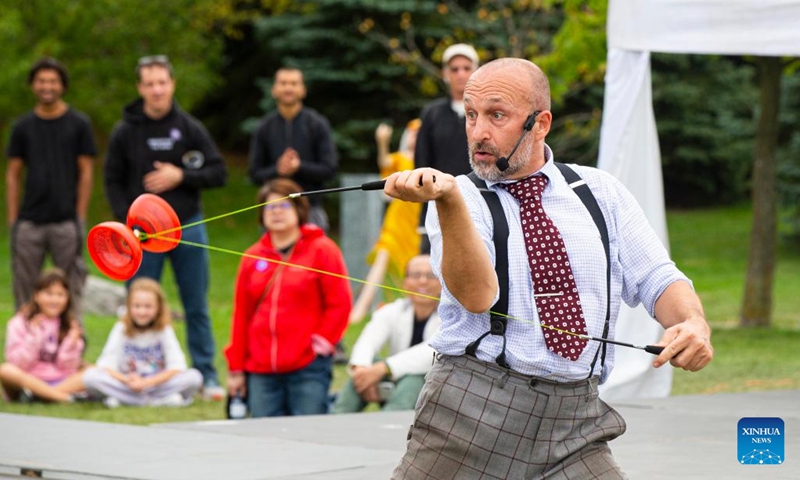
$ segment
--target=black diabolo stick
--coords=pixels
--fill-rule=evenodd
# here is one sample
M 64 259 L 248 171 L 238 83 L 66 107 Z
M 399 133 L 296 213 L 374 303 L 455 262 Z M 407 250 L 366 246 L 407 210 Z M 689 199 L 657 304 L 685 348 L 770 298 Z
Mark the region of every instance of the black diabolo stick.
M 385 185 L 385 180 L 377 180 L 379 181 L 368 182 L 360 185 L 347 187 L 335 188 L 301 192 L 289 194 L 289 198 L 297 198 L 297 197 L 314 195 L 323 194 L 336 193 L 348 191 L 360 190 L 365 191 L 382 190 Z
M 605 343 L 609 343 L 621 346 L 637 349 L 643 350 L 647 352 L 656 355 L 660 355 L 665 348 L 662 346 L 649 345 L 641 346 L 632 344 L 604 338 L 599 338 L 586 335 L 577 335 L 580 337 L 588 340 L 592 340 Z
M 359 190 L 364 191 L 384 190 L 386 179 L 364 183 L 364 184 L 353 186 L 318 190 L 293 193 L 288 195 L 289 198 L 295 198 L 305 196 L 334 193 Z M 419 186 L 422 186 L 423 182 L 422 177 L 419 180 Z M 433 182 L 436 182 L 436 177 L 433 175 Z

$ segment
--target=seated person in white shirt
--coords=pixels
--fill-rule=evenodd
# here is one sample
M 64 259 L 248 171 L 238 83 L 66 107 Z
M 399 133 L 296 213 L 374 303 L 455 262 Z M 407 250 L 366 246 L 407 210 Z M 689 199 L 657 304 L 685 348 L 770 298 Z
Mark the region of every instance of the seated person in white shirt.
M 408 261 L 403 282 L 403 289 L 418 294 L 399 299 L 375 311 L 353 348 L 348 367 L 351 377 L 339 393 L 332 413 L 351 413 L 361 411 L 368 403 L 378 402 L 383 410 L 413 410 L 424 381 L 424 377 L 431 367 L 434 351 L 427 343 L 439 329 L 440 321 L 437 311 L 441 289 L 441 284 L 432 272 L 429 255 L 418 255 Z M 383 348 L 388 344 L 389 356 L 382 360 L 376 360 Z

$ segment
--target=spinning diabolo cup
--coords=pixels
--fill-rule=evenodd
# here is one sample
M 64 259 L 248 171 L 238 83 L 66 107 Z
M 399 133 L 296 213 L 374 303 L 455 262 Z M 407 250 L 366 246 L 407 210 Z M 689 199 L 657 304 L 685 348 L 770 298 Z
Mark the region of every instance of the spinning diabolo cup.
M 90 229 L 87 239 L 87 248 L 93 261 L 100 271 L 112 279 L 122 281 L 130 279 L 138 270 L 142 262 L 143 250 L 154 253 L 163 253 L 172 250 L 179 244 L 181 237 L 181 228 L 179 219 L 170 205 L 160 197 L 147 193 L 139 196 L 129 208 L 126 225 L 119 222 L 103 222 Z

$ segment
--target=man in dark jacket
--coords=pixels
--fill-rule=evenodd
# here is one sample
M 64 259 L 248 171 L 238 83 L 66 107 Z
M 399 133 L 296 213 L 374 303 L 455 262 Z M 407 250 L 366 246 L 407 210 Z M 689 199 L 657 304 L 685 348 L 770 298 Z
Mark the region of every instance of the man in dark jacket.
M 453 44 L 443 52 L 442 76 L 449 89 L 449 96 L 435 100 L 426 105 L 421 114 L 422 123 L 418 135 L 414 155 L 415 167 L 430 167 L 455 176 L 472 172 L 469 162 L 467 139 L 465 131 L 465 116 L 463 104 L 464 89 L 470 76 L 479 66 L 478 54 L 472 46 L 465 44 Z M 425 218 L 427 211 L 426 204 L 422 210 L 419 229 L 422 235 L 421 252 L 427 254 L 430 250 L 430 244 L 424 230 Z
M 265 115 L 252 136 L 249 160 L 249 172 L 252 182 L 259 186 L 272 179 L 282 177 L 294 180 L 306 191 L 319 189 L 336 175 L 338 164 L 338 157 L 331 134 L 329 121 L 315 110 L 302 104 L 307 92 L 300 69 L 283 67 L 276 72 L 271 93 L 277 104 L 276 110 Z M 309 222 L 328 230 L 328 217 L 321 204 L 322 197 L 312 195 Z
M 205 128 L 197 119 L 180 109 L 173 99 L 175 85 L 172 66 L 165 55 L 141 57 L 136 69 L 140 98 L 125 107 L 122 120 L 116 125 L 111 135 L 105 167 L 105 190 L 115 216 L 124 223 L 131 203 L 140 195 L 146 192 L 161 196 L 173 207 L 182 225 L 193 224 L 182 231 L 182 239 L 202 245 L 208 244 L 207 232 L 202 220 L 201 189 L 223 186 L 228 175 L 222 156 Z M 215 348 L 207 301 L 209 278 L 209 260 L 207 250 L 186 244 L 181 244 L 166 254 L 145 252 L 142 264 L 136 275 L 160 279 L 165 259 L 170 260 L 185 312 L 188 347 L 193 364 L 204 376 L 204 396 L 220 401 L 226 392 L 220 387 L 213 363 Z

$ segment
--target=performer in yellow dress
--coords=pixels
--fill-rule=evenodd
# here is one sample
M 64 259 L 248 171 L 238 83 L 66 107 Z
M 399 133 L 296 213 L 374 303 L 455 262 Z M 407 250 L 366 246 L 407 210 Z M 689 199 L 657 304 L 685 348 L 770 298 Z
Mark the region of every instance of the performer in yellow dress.
M 372 265 L 366 280 L 368 283 L 363 286 L 351 312 L 350 322 L 358 322 L 366 315 L 372 303 L 377 287 L 373 284 L 382 284 L 387 275 L 397 286 L 401 283 L 406 262 L 419 253 L 420 243 L 420 236 L 417 230 L 421 207 L 419 203 L 391 200 L 386 210 L 379 238 L 372 250 L 367 256 L 367 263 Z M 410 170 L 414 168 L 413 154 L 420 123 L 420 119 L 414 119 L 408 123 L 401 138 L 399 151 L 390 153 L 389 146 L 392 130 L 389 125 L 381 124 L 377 127 L 375 135 L 378 148 L 378 162 L 381 178 L 385 178 L 398 171 Z

